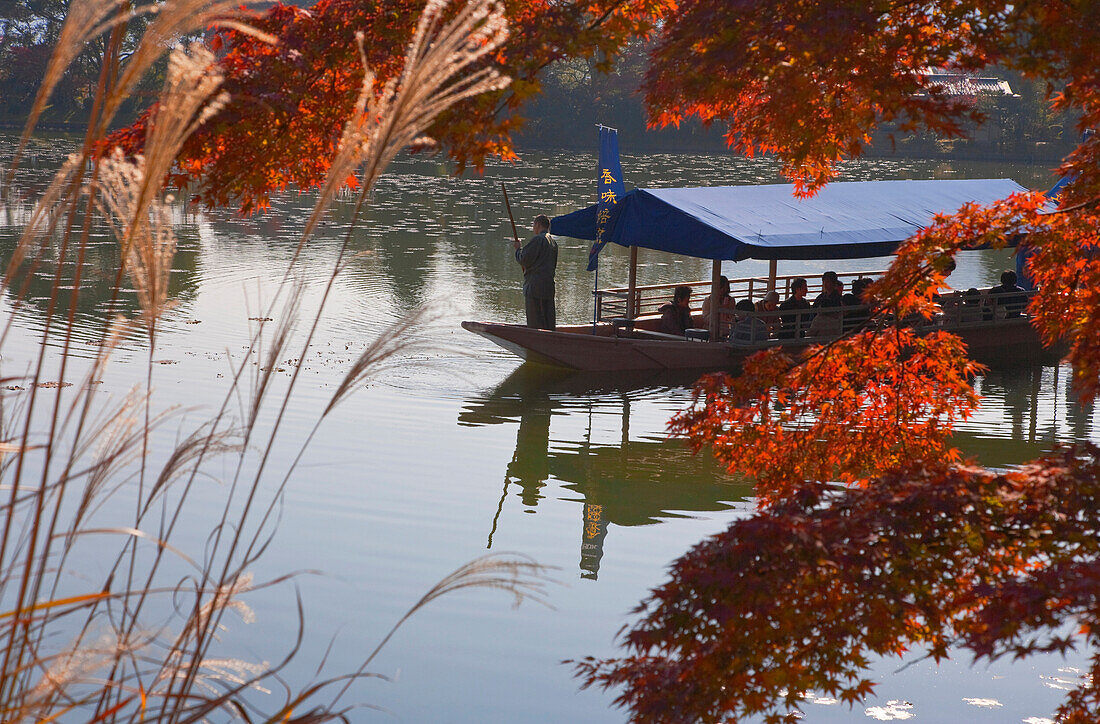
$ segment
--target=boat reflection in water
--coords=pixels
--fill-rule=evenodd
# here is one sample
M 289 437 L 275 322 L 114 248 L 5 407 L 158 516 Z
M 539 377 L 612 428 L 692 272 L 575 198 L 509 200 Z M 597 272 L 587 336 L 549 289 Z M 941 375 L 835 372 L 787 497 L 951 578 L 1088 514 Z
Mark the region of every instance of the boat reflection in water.
M 580 502 L 580 566 L 582 578 L 597 579 L 609 527 L 646 525 L 699 512 L 726 510 L 752 496 L 751 487 L 734 479 L 708 454 L 693 455 L 681 439 L 667 438 L 659 429 L 671 414 L 667 399 L 673 390 L 683 397 L 694 376 L 670 378 L 667 374 L 651 372 L 633 376 L 551 372 L 525 364 L 487 395 L 470 401 L 459 416 L 460 425 L 518 424 L 515 451 L 506 471 L 503 490 L 490 527 L 487 546 L 491 548 L 502 515 L 507 511 L 510 494 L 518 497 L 525 511 L 531 513 L 558 485 L 560 500 Z M 631 437 L 631 413 L 652 404 L 660 404 L 657 430 L 645 429 Z M 585 420 L 581 434 L 551 439 L 551 418 Z M 593 442 L 593 420 L 605 428 L 610 415 L 618 428 L 617 443 Z
M 557 371 L 525 363 L 494 390 L 468 401 L 458 419 L 461 425 L 518 424 L 515 451 L 506 469 L 504 485 L 488 534 L 489 548 L 510 500 L 517 497 L 525 512 L 533 514 L 548 496 L 579 503 L 581 577 L 596 579 L 610 527 L 654 524 L 672 518 L 745 506 L 752 498 L 752 486 L 731 476 L 708 454 L 693 455 L 682 440 L 665 437 L 663 427 L 674 411 L 687 405 L 695 375 L 651 371 L 613 375 Z M 959 424 L 952 442 L 965 457 L 995 468 L 1011 468 L 1062 445 L 1095 438 L 1092 405 L 1082 405 L 1071 390 L 1069 370 L 1056 366 L 1029 365 L 989 372 L 976 383 L 984 402 L 974 418 Z M 632 412 L 636 429 L 631 432 Z
M 1008 468 L 1022 464 L 1063 445 L 1097 440 L 1094 422 L 1094 403 L 1080 400 L 1073 387 L 1071 370 L 1065 365 L 1020 365 L 989 370 L 974 385 L 982 398 L 982 405 L 972 419 L 958 423 L 952 442 L 967 458 L 976 458 L 981 464 L 996 468 Z

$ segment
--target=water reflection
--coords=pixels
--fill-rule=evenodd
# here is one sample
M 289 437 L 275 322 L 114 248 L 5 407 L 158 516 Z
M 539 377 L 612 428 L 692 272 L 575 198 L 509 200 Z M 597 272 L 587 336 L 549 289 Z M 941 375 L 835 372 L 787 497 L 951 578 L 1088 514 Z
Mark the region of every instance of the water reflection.
M 10 300 L 18 299 L 22 307 L 31 313 L 20 317 L 38 325 L 44 324 L 46 315 L 52 314 L 54 321 L 65 321 L 73 311 L 76 321 L 74 332 L 78 339 L 96 340 L 103 329 L 103 321 L 117 314 L 132 318 L 139 314 L 140 306 L 136 293 L 124 283 L 116 294 L 115 284 L 120 263 L 119 245 L 101 224 L 93 224 L 82 254 L 78 249 L 81 221 L 77 219 L 73 234 L 66 247 L 59 238 L 44 240 L 40 247 L 31 249 L 15 274 L 12 288 L 4 290 L 4 296 Z M 168 282 L 168 298 L 184 309 L 190 306 L 198 292 L 201 251 L 197 224 L 188 221 L 177 209 L 175 228 L 177 248 Z M 0 264 L 6 265 L 12 256 L 22 233 L 21 221 L 26 217 L 24 204 L 0 205 L 0 217 L 12 221 L 11 225 L 0 224 Z M 73 294 L 79 276 L 79 294 Z M 51 302 L 56 287 L 58 294 Z
M 1059 446 L 1094 439 L 1094 404 L 1080 400 L 1073 390 L 1071 370 L 1065 365 L 1036 364 L 993 369 L 977 380 L 975 387 L 982 397 L 982 405 L 972 419 L 959 423 L 953 442 L 967 457 L 974 457 L 987 466 L 1006 467 L 1022 464 Z
M 645 406 L 656 396 L 685 392 L 689 377 L 670 378 L 666 372 L 647 372 L 628 377 L 550 372 L 525 364 L 489 393 L 469 400 L 458 417 L 461 425 L 517 424 L 515 451 L 506 469 L 501 497 L 491 523 L 487 546 L 491 548 L 501 517 L 513 511 L 506 506 L 510 496 L 519 500 L 524 513 L 536 513 L 539 503 L 555 491 L 564 500 L 580 503 L 580 576 L 596 580 L 610 527 L 654 524 L 669 518 L 727 509 L 751 495 L 751 488 L 727 475 L 709 455 L 692 455 L 682 441 L 649 434 L 631 435 L 631 414 L 637 405 Z M 618 444 L 594 443 L 593 420 L 596 415 L 616 418 Z M 587 416 L 587 422 L 580 434 L 551 435 L 552 418 L 569 414 Z

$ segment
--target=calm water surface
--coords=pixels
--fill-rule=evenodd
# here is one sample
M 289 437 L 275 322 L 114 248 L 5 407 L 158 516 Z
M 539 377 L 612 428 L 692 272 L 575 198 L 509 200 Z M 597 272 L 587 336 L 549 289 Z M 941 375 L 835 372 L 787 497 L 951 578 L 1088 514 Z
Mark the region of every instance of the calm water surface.
M 499 190 L 505 180 L 521 226 L 537 213 L 561 213 L 592 201 L 594 157 L 568 153 L 530 153 L 519 163 L 458 180 L 430 159 L 402 159 L 379 184 L 369 218 L 354 231 L 355 259 L 340 281 L 320 334 L 302 361 L 304 374 L 272 469 L 286 469 L 349 363 L 380 331 L 426 303 L 432 308 L 421 334 L 431 344 L 401 356 L 329 418 L 295 474 L 284 499 L 277 535 L 257 574 L 261 578 L 302 570 L 298 584 L 305 608 L 305 645 L 286 676 L 306 681 L 332 644 L 326 671 L 353 670 L 397 618 L 439 578 L 487 550 L 521 552 L 557 569 L 546 607 L 526 604 L 514 611 L 498 592 L 464 592 L 437 602 L 416 616 L 392 641 L 371 669 L 388 677 L 359 686 L 353 701 L 382 709 L 357 709 L 354 720 L 424 722 L 611 722 L 623 720 L 605 692 L 579 691 L 563 658 L 614 654 L 613 636 L 648 589 L 662 581 L 666 566 L 693 544 L 751 510 L 751 489 L 665 435 L 665 423 L 688 399 L 687 380 L 652 377 L 597 379 L 540 372 L 457 326 L 461 319 L 522 321 L 522 299 Z M 275 199 L 271 211 L 251 219 L 178 209 L 180 248 L 173 277 L 174 307 L 154 351 L 154 384 L 160 406 L 181 405 L 191 421 L 217 406 L 233 366 L 254 364 L 243 348 L 294 247 L 311 199 L 288 194 Z M 1014 665 L 927 664 L 916 655 L 875 665 L 880 696 L 853 710 L 824 698 L 807 705 L 807 721 L 899 720 L 1044 722 L 1078 674 L 1080 659 L 1042 658 Z M 1011 467 L 1060 442 L 1097 438 L 1093 410 L 1074 402 L 1065 368 L 1049 367 L 992 373 L 980 382 L 984 406 L 958 435 L 960 448 L 990 465 Z M 628 181 L 641 186 L 778 182 L 775 163 L 719 156 L 627 155 L 622 162 Z M 278 660 L 293 642 L 299 624 L 293 592 L 285 587 L 255 594 L 256 624 L 231 623 L 226 645 L 242 658 Z M 845 179 L 1009 177 L 1037 189 L 1052 183 L 1046 168 L 904 160 L 852 163 Z M 97 236 L 79 309 L 74 365 L 87 358 L 104 316 L 113 251 Z M 49 267 L 29 282 L 31 305 L 19 313 L 2 351 L 4 376 L 24 373 L 45 325 Z M 563 324 L 590 319 L 592 276 L 585 272 L 587 242 L 560 239 L 557 316 Z M 315 307 L 350 215 L 350 200 L 343 200 L 310 246 L 301 268 L 309 287 L 305 312 Z M 103 381 L 103 394 L 116 399 L 144 378 L 149 347 L 139 338 L 126 342 Z M 642 251 L 640 284 L 707 278 L 710 263 Z M 951 281 L 958 287 L 993 284 L 1010 261 L 1006 253 L 982 252 L 963 257 Z M 43 138 L 36 143 L 16 191 L 31 199 L 67 142 Z M 18 199 L 0 209 L 0 246 L 9 253 L 30 208 Z M 628 254 L 610 246 L 601 262 L 601 283 L 625 284 Z M 211 479 L 198 502 L 217 510 L 226 485 Z M 197 524 L 176 545 L 201 551 L 209 528 Z M 724 268 L 729 276 L 766 273 L 766 264 L 746 262 Z M 835 262 L 837 271 L 885 267 L 885 260 Z M 791 262 L 780 273 L 821 270 Z M 0 136 L 0 153 L 9 154 L 13 138 Z M 10 298 L 2 299 L 0 313 L 12 314 Z

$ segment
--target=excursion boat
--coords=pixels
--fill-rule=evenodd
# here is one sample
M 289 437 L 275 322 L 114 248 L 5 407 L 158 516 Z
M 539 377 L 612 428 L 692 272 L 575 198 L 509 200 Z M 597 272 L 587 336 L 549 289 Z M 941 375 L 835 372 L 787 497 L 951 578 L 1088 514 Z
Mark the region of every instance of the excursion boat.
M 988 204 L 1027 189 L 1008 179 L 914 180 L 832 183 L 812 198 L 797 199 L 790 184 L 632 190 L 623 196 L 605 232 L 610 241 L 631 249 L 628 286 L 597 290 L 592 324 L 559 326 L 553 331 L 533 329 L 523 325 L 468 321 L 461 325 L 532 363 L 583 371 L 689 370 L 736 370 L 744 359 L 762 349 L 780 346 L 792 352 L 829 341 L 867 320 L 867 307 L 849 306 L 802 311 L 754 312 L 719 310 L 703 319 L 698 308 L 691 309 L 698 326 L 679 336 L 659 332 L 659 307 L 670 300 L 676 284 L 636 285 L 638 250 L 650 249 L 712 260 L 712 279 L 682 283 L 692 287 L 692 301 L 698 303 L 718 288 L 722 261 L 769 260 L 769 275 L 730 280 L 732 298 L 756 302 L 773 289 L 786 300 L 794 275 L 778 275 L 778 261 L 859 259 L 889 256 L 901 242 L 929 224 L 937 213 L 953 213 L 967 203 Z M 1055 358 L 1058 351 L 1045 349 L 1026 315 L 1021 312 L 1031 292 L 1014 293 L 1008 305 L 985 289 L 976 297 L 946 289 L 940 295 L 943 313 L 924 326 L 954 332 L 966 342 L 972 358 L 995 366 Z M 596 205 L 552 219 L 551 233 L 586 240 L 596 240 Z M 877 278 L 881 271 L 837 273 L 846 290 L 860 278 Z M 821 291 L 821 275 L 798 274 L 808 282 L 810 300 Z M 749 335 L 727 334 L 741 323 L 768 331 Z

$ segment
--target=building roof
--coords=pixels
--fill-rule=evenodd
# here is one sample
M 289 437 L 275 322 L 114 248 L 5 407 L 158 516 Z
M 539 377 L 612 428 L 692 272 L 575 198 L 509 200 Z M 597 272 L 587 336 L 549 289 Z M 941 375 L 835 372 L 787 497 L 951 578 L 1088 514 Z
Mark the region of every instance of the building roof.
M 922 73 L 927 85 L 938 87 L 949 95 L 958 96 L 1002 95 L 1013 96 L 1013 91 L 1007 81 L 993 77 L 979 77 L 938 69 L 929 69 Z

